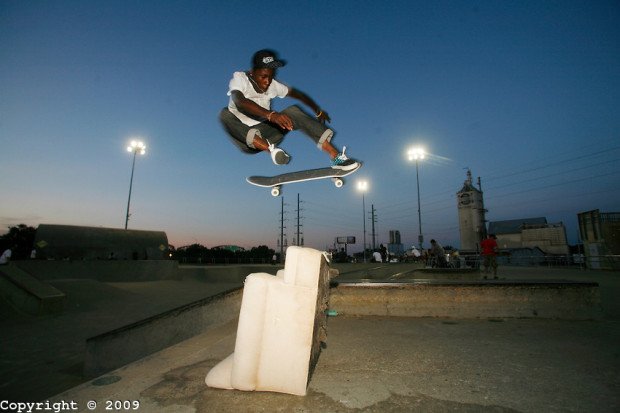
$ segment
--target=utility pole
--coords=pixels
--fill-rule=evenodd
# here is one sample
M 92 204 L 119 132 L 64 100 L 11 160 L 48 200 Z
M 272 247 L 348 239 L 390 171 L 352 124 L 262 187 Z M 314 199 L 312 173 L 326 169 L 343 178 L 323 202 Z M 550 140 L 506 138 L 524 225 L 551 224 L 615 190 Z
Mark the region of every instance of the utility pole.
M 478 176 L 477 181 L 478 185 L 481 196 L 482 224 L 482 231 L 481 238 L 483 239 L 487 237 L 486 218 L 486 214 L 487 210 L 485 209 L 484 202 L 484 198 L 481 183 L 481 178 L 479 177 Z
M 279 241 L 280 247 L 280 263 L 284 263 L 284 229 L 286 228 L 284 225 L 284 200 L 282 196 L 281 201 L 281 207 L 280 228 L 280 243 Z
M 300 241 L 300 236 L 303 235 L 303 234 L 300 229 L 303 225 L 299 222 L 302 217 L 300 217 L 300 213 L 302 209 L 300 207 L 300 196 L 298 192 L 297 201 L 297 211 L 296 209 L 297 215 L 297 220 L 296 229 L 297 227 L 296 234 L 296 245 L 299 246 L 303 246 L 303 236 Z
M 374 252 L 376 250 L 376 246 L 375 239 L 376 241 L 375 223 L 377 222 L 376 213 L 375 215 L 376 209 L 374 208 L 374 204 L 372 204 L 371 206 L 371 210 L 372 230 L 372 247 Z

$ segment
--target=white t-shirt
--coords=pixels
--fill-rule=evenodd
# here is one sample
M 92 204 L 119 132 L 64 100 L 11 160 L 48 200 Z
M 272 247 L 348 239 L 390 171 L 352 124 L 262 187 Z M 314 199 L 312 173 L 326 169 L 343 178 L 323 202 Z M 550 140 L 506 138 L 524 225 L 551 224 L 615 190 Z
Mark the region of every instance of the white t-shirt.
M 8 249 L 3 252 L 2 256 L 0 256 L 0 264 L 7 264 L 8 262 L 11 257 L 12 253 L 11 249 Z
M 264 93 L 260 93 L 255 90 L 248 76 L 245 72 L 235 72 L 229 83 L 229 90 L 227 94 L 230 97 L 233 90 L 239 90 L 247 99 L 251 100 L 267 110 L 271 110 L 271 100 L 276 97 L 285 98 L 290 90 L 287 86 L 273 79 L 269 87 Z M 249 126 L 253 126 L 261 123 L 260 121 L 249 117 L 239 111 L 233 101 L 232 96 L 229 100 L 228 108 L 240 121 Z

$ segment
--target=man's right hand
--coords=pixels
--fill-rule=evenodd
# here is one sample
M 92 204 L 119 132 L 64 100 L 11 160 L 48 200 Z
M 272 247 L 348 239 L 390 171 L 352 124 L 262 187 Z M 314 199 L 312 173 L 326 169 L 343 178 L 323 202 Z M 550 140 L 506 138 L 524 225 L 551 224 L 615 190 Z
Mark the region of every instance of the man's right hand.
M 291 131 L 293 130 L 293 122 L 291 118 L 287 115 L 276 112 L 270 116 L 270 120 L 273 124 L 274 123 L 280 127 L 280 128 Z

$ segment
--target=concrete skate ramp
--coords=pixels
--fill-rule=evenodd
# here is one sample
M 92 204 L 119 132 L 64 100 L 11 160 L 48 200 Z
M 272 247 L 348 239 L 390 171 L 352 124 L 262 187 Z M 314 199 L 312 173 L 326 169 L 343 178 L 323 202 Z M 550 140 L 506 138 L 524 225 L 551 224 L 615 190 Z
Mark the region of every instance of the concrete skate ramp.
M 62 312 L 65 300 L 65 294 L 52 286 L 34 277 L 30 274 L 22 270 L 12 263 L 0 267 L 0 291 L 2 299 L 6 302 L 13 308 L 31 315 L 39 315 L 56 314 Z
M 90 377 L 100 375 L 159 351 L 203 332 L 207 329 L 217 327 L 237 318 L 241 306 L 242 288 L 238 286 L 204 299 L 171 310 L 87 339 L 84 369 L 84 375 Z
M 340 314 L 358 316 L 450 317 L 455 318 L 542 318 L 579 320 L 590 319 L 600 319 L 602 315 L 600 292 L 598 284 L 593 282 L 565 281 L 494 281 L 455 281 L 417 280 L 406 282 L 373 282 L 339 283 L 332 290 L 330 298 L 330 308 Z
M 13 262 L 20 268 L 41 280 L 74 279 L 92 279 L 105 282 L 130 281 L 149 281 L 167 279 L 179 279 L 178 262 L 170 260 L 140 260 L 136 261 L 130 260 L 78 261 L 32 260 Z
M 138 295 L 116 287 L 112 284 L 89 279 L 60 279 L 48 281 L 48 284 L 63 292 L 66 296 L 65 308 L 65 312 L 81 313 L 89 311 L 95 311 L 99 310 L 106 311 L 112 306 L 119 306 L 123 308 L 127 308 L 129 303 L 134 303 L 141 299 Z

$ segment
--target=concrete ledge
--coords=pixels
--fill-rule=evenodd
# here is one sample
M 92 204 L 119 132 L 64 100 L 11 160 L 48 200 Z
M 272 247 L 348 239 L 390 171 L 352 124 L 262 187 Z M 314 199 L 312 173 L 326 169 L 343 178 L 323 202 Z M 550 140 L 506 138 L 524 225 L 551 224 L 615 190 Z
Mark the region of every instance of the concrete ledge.
M 545 318 L 578 320 L 602 318 L 601 300 L 598 283 L 566 281 L 419 281 L 400 283 L 338 283 L 331 289 L 330 309 L 344 315 L 369 316 L 440 317 L 463 318 Z
M 70 279 L 94 279 L 105 282 L 140 281 L 147 281 L 169 279 L 179 279 L 178 262 L 170 260 L 111 260 L 89 261 L 65 261 L 43 260 L 26 260 L 13 263 L 41 280 Z
M 243 283 L 248 274 L 257 273 L 265 273 L 276 274 L 278 270 L 283 269 L 282 265 L 259 264 L 257 265 L 250 264 L 246 265 L 183 265 L 179 266 L 179 271 L 183 279 L 189 278 L 209 282 L 238 282 Z
M 210 328 L 222 325 L 238 317 L 241 304 L 242 288 L 238 287 L 207 298 L 128 325 L 94 337 L 87 339 L 84 372 L 87 377 L 97 376 L 137 360 L 199 334 Z
M 52 286 L 41 281 L 26 272 L 22 270 L 12 263 L 0 267 L 0 293 L 4 299 L 17 309 L 32 315 L 42 315 L 62 313 L 66 295 Z
M 453 269 L 449 268 L 423 268 L 416 270 L 413 274 L 413 278 L 429 278 L 427 277 L 440 278 L 446 280 L 481 280 L 483 275 L 479 270 L 474 268 L 457 268 Z

